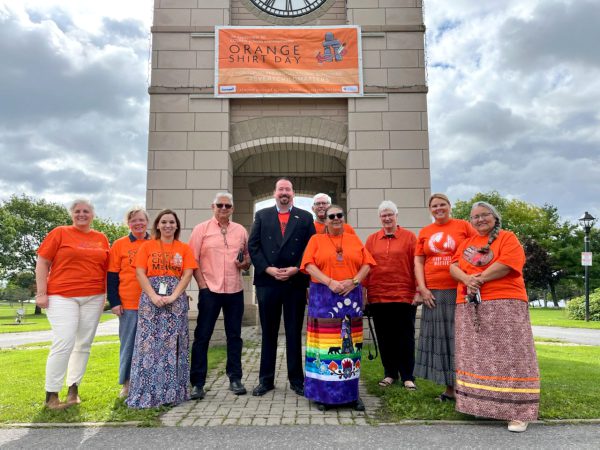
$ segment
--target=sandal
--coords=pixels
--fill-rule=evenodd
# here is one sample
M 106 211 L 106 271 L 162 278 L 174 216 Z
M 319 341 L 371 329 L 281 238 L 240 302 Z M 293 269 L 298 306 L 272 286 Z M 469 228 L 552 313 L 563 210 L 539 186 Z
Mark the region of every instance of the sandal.
M 451 401 L 449 402 L 457 400 L 455 398 L 455 397 L 447 395 L 446 393 L 441 393 L 437 398 L 436 396 L 436 401 L 442 402 Z
M 390 377 L 385 377 L 385 378 L 379 381 L 378 384 L 381 387 L 388 387 L 394 384 L 396 380 Z
M 409 380 L 408 380 L 404 382 L 404 386 L 407 390 L 412 391 L 416 391 L 417 389 L 417 387 L 413 381 Z

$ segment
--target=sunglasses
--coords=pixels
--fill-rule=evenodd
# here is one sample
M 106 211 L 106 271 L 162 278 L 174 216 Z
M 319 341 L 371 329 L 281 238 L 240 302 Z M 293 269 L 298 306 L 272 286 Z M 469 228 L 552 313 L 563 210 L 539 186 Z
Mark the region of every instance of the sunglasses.
M 232 208 L 232 204 L 230 204 L 216 203 L 215 206 L 219 209 L 225 208 L 226 209 L 230 209 Z
M 334 220 L 335 218 L 342 219 L 344 216 L 344 214 L 340 212 L 335 214 L 330 214 L 327 216 L 330 220 Z

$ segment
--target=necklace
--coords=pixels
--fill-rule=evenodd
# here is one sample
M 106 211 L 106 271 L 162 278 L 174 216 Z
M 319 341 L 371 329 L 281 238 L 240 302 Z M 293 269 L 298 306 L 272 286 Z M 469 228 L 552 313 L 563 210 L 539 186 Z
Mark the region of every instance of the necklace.
M 343 232 L 341 235 L 340 244 L 338 247 L 335 243 L 328 232 L 327 235 L 330 241 L 335 249 L 336 253 L 336 260 L 340 262 L 343 261 Z

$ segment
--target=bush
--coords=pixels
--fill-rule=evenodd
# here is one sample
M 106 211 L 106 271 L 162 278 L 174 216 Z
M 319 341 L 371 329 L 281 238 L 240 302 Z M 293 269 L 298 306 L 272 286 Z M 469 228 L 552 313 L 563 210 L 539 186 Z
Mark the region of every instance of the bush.
M 585 296 L 581 296 L 574 298 L 568 302 L 566 307 L 569 318 L 577 320 L 585 320 Z M 600 321 L 600 288 L 599 288 L 590 293 L 590 321 Z

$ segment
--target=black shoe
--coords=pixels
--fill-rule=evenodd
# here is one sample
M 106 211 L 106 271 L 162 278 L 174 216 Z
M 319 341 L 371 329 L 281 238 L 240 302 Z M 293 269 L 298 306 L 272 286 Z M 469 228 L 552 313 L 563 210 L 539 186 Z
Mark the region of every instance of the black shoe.
M 206 393 L 203 387 L 204 386 L 193 386 L 190 397 L 193 400 L 201 400 L 205 398 Z
M 354 403 L 353 407 L 355 411 L 365 411 L 365 407 L 363 402 L 360 397 Z
M 238 380 L 234 380 L 230 382 L 229 389 L 236 395 L 244 395 L 248 392 L 247 391 L 243 384 Z
M 253 397 L 254 396 L 262 396 L 266 394 L 268 392 L 274 389 L 274 385 L 268 386 L 261 384 L 260 384 L 254 388 L 252 392 Z
M 315 402 L 316 408 L 320 411 L 324 412 L 328 410 L 328 405 L 324 403 L 319 402 Z
M 294 391 L 297 395 L 302 396 L 304 396 L 304 386 L 301 384 L 294 384 L 290 383 L 290 387 L 292 391 Z

